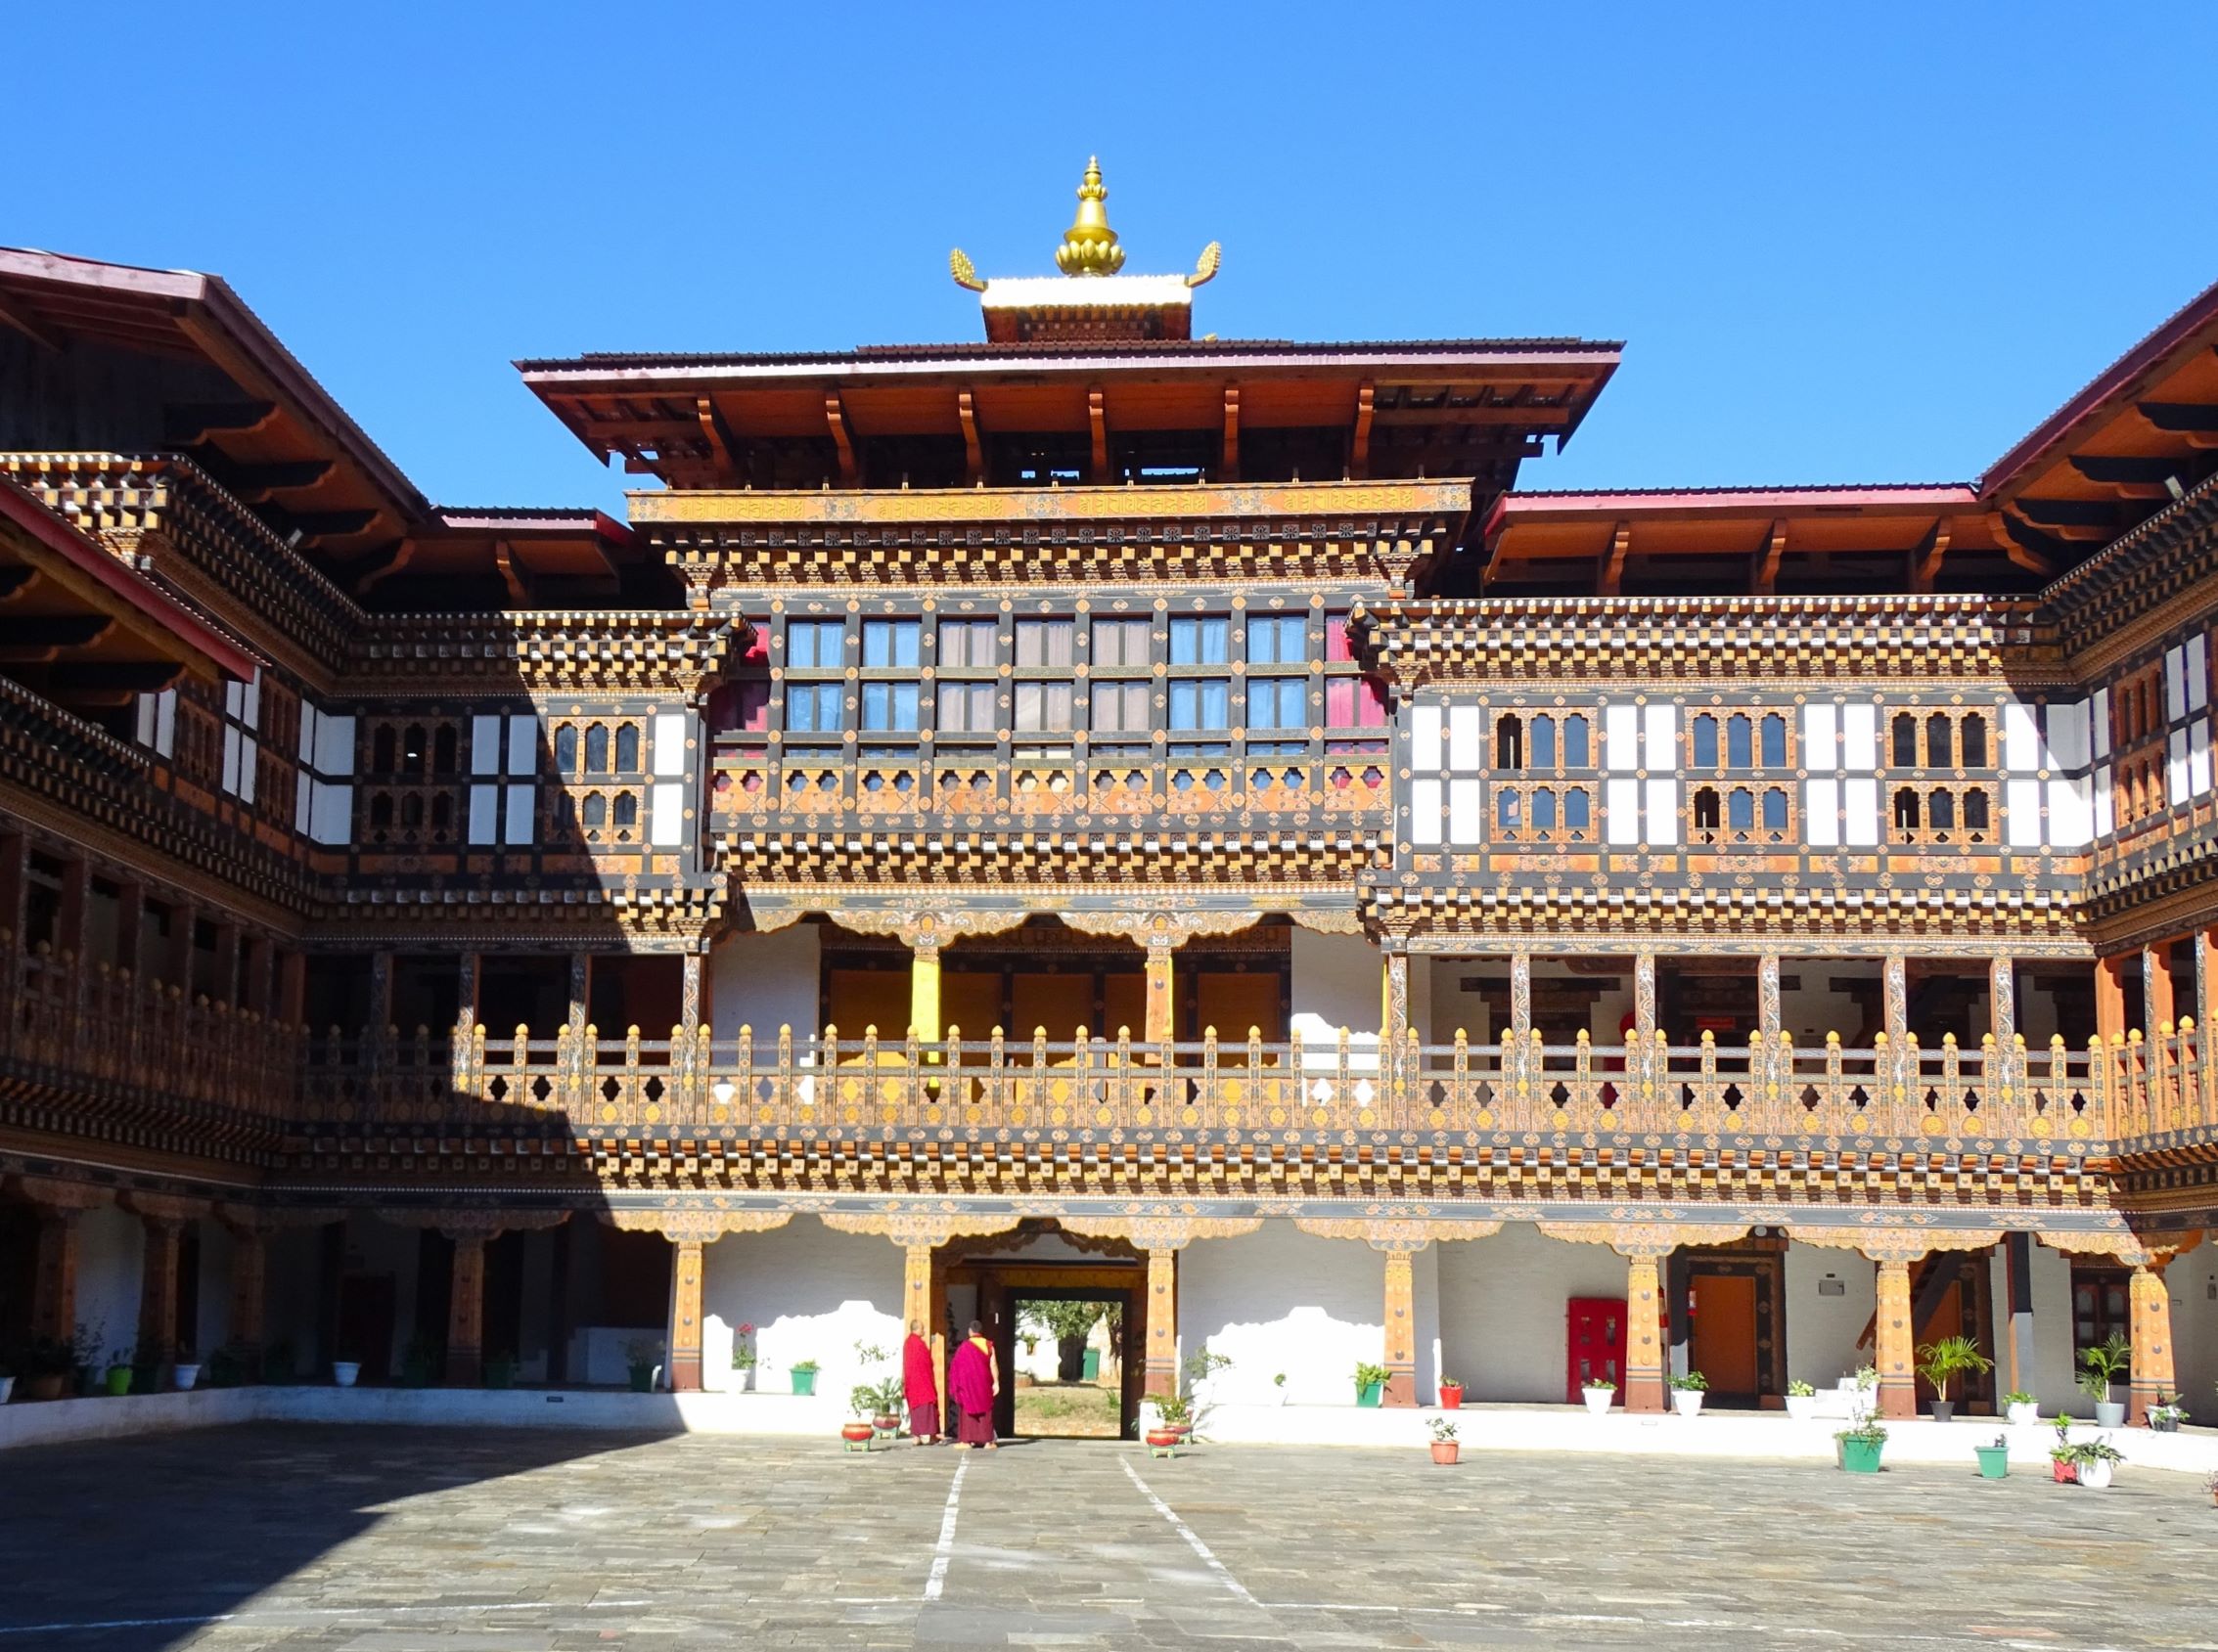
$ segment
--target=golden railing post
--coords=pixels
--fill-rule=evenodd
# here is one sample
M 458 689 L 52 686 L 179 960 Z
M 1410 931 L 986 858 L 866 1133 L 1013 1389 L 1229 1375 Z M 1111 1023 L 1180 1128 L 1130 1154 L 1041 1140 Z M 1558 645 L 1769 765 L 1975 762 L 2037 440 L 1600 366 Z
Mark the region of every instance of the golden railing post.
M 1012 1108 L 1004 1029 L 997 1024 L 991 1031 L 989 1041 L 987 1092 L 986 1097 L 990 1118 L 1010 1117 Z
M 2150 1110 L 2152 1130 L 2159 1135 L 2177 1129 L 2173 1090 L 2176 1074 L 2173 1058 L 2174 1025 L 2168 1020 L 2158 1022 L 2150 1057 Z
M 2128 1134 L 2123 1116 L 2113 1050 L 2100 1032 L 2090 1037 L 2087 1048 L 2091 1100 L 2100 1109 L 2102 1130 L 2105 1139 L 2119 1139 Z
M 2207 1116 L 2203 1094 L 2205 1065 L 2202 1061 L 2196 1037 L 2197 1025 L 2194 1016 L 2183 1016 L 2179 1024 L 2179 1093 L 2181 1104 L 2175 1128 L 2183 1130 L 2197 1129 Z
M 1468 1128 L 1474 1111 L 1470 1069 L 1470 1048 L 1467 1030 L 1459 1026 L 1454 1033 L 1451 1075 L 1449 1120 L 1451 1126 L 1461 1125 Z
M 620 1116 L 626 1125 L 635 1126 L 642 1121 L 641 1034 L 637 1023 L 629 1023 L 626 1030 L 623 1056 L 624 1075 L 621 1082 Z
M 1394 1128 L 1405 1130 L 1417 1128 L 1423 1101 L 1423 1090 L 1425 1085 L 1422 1036 L 1413 1024 L 1406 1029 L 1404 1057 L 1398 1071 L 1397 1108 L 1393 1122 Z
M 944 1046 L 946 1076 L 940 1097 L 947 1107 L 960 1110 L 967 1105 L 967 1081 L 963 1073 L 961 1049 L 961 1029 L 952 1023 L 945 1029 Z
M 1221 1104 L 1220 1051 L 1216 1028 L 1212 1025 L 1204 1026 L 1202 1044 L 1202 1069 L 1201 1086 L 1204 1107 L 1213 1123 Z M 1261 1082 L 1251 1072 L 1250 1083 Z
M 1966 1110 L 1962 1081 L 1960 1053 L 1955 1032 L 1944 1032 L 1939 1092 L 1940 1100 L 1936 1108 L 1948 1135 L 1961 1134 Z
M 1573 1128 L 1587 1130 L 1596 1128 L 1596 1115 L 1599 1111 L 1593 1080 L 1592 1053 L 1589 1031 L 1582 1026 L 1575 1033 L 1573 1051 L 1573 1069 L 1569 1099 L 1574 1116 Z
M 2127 1094 L 2131 1133 L 2137 1136 L 2149 1134 L 2152 1127 L 2149 1094 L 2147 1053 L 2141 1029 L 2135 1026 L 2125 1034 L 2124 1078 Z

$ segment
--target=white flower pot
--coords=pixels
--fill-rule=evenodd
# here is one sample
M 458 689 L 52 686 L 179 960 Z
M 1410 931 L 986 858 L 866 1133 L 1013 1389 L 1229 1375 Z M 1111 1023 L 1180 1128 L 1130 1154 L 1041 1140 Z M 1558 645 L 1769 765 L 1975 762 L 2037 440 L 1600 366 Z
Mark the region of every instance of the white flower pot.
M 199 1363 L 180 1363 L 174 1367 L 174 1386 L 179 1391 L 190 1391 L 196 1387 L 202 1368 Z
M 8 1403 L 12 1396 L 13 1387 L 16 1379 L 13 1375 L 0 1376 L 0 1406 Z
M 361 1363 L 353 1362 L 335 1362 L 333 1368 L 335 1385 L 344 1388 L 350 1388 L 356 1385 Z
M 1589 1413 L 1598 1416 L 1607 1414 L 1615 1399 L 1615 1390 L 1588 1388 L 1583 1390 L 1583 1400 Z
M 2096 1406 L 2096 1421 L 2098 1426 L 2105 1428 L 2115 1428 L 2123 1426 L 2125 1415 L 2125 1406 L 2122 1402 L 2101 1401 Z
M 2008 1405 L 2006 1411 L 2006 1420 L 2010 1426 L 2036 1426 L 2039 1422 L 2039 1407 L 2037 1403 L 2026 1402 Z
M 1672 1390 L 1673 1408 L 1682 1416 L 1693 1417 L 1699 1414 L 1705 1395 L 1702 1391 L 1691 1390 Z
M 2091 1489 L 2105 1489 L 2111 1485 L 2114 1464 L 2105 1460 L 2081 1462 L 2078 1469 L 2080 1484 Z
M 1816 1395 L 1791 1395 L 1785 1396 L 1785 1406 L 1789 1418 L 1796 1421 L 1809 1421 L 1815 1416 Z
M 1288 1402 L 1287 1388 L 1285 1384 L 1274 1384 L 1271 1390 L 1271 1398 L 1268 1402 L 1271 1406 L 1282 1407 L 1286 1406 Z

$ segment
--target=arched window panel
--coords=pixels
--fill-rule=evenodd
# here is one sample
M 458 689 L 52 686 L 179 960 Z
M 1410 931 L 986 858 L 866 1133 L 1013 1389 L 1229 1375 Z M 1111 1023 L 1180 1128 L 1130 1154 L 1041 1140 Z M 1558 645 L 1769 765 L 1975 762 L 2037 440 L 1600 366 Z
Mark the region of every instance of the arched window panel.
M 574 724 L 564 724 L 557 729 L 555 739 L 555 758 L 558 773 L 566 776 L 574 774 L 577 768 L 578 748 L 578 732 Z
M 629 792 L 621 792 L 614 798 L 612 813 L 613 825 L 619 831 L 628 832 L 637 826 L 638 803 L 635 795 Z
M 1727 754 L 1728 766 L 1739 769 L 1753 767 L 1752 727 L 1751 721 L 1747 716 L 1736 715 L 1729 718 L 1727 724 Z
M 1762 825 L 1767 834 L 1784 835 L 1788 827 L 1788 796 L 1784 788 L 1769 788 L 1762 796 Z
M 1719 756 L 1718 723 L 1716 717 L 1705 714 L 1697 716 L 1693 721 L 1693 762 L 1697 769 L 1713 769 L 1718 766 Z
M 1497 790 L 1497 829 L 1503 836 L 1514 837 L 1520 834 L 1522 818 L 1522 799 L 1515 787 L 1503 786 Z
M 1563 719 L 1563 763 L 1565 768 L 1577 770 L 1592 767 L 1591 750 L 1591 726 L 1588 717 L 1574 712 Z
M 1536 833 L 1551 833 L 1557 828 L 1558 803 L 1557 794 L 1549 788 L 1538 788 L 1531 795 L 1530 803 L 1532 826 Z
M 1961 723 L 1962 765 L 1969 769 L 1986 768 L 1989 764 L 1987 726 L 1985 719 L 1977 713 L 1968 713 Z
M 457 731 L 452 724 L 438 726 L 433 737 L 432 772 L 439 775 L 450 775 L 456 772 L 458 739 Z
M 1753 830 L 1755 810 L 1753 795 L 1745 789 L 1737 788 L 1730 793 L 1727 802 L 1727 817 L 1729 828 L 1736 833 L 1745 833 Z
M 425 805 L 423 795 L 412 791 L 404 795 L 401 803 L 400 816 L 402 826 L 407 829 L 414 829 L 421 826 L 424 819 Z
M 1910 769 L 1918 767 L 1917 737 L 1918 729 L 1916 717 L 1904 713 L 1896 716 L 1891 722 L 1891 765 L 1896 768 Z
M 627 723 L 618 726 L 615 742 L 615 759 L 617 771 L 626 774 L 639 772 L 640 766 L 640 731 L 638 725 Z
M 597 723 L 588 728 L 585 738 L 585 767 L 589 774 L 609 774 L 611 753 L 610 731 L 606 725 Z
M 1760 756 L 1762 764 L 1767 767 L 1785 767 L 1788 761 L 1786 718 L 1777 714 L 1768 714 L 1762 718 L 1760 726 Z
M 1592 802 L 1590 792 L 1584 787 L 1572 787 L 1565 790 L 1562 798 L 1564 826 L 1567 831 L 1579 835 L 1585 835 L 1592 827 Z
M 1990 807 L 1987 793 L 1982 789 L 1973 789 L 1966 793 L 1963 800 L 1964 826 L 1968 832 L 1984 833 L 1990 829 Z
M 598 831 L 605 826 L 607 818 L 607 802 L 602 794 L 596 792 L 587 794 L 583 801 L 580 813 L 581 823 L 588 831 Z
M 1554 717 L 1540 714 L 1532 719 L 1530 731 L 1530 759 L 1533 768 L 1544 771 L 1554 770 L 1557 762 L 1557 727 Z
M 1716 788 L 1704 786 L 1695 790 L 1693 804 L 1695 828 L 1698 831 L 1716 831 L 1720 825 L 1720 798 Z
M 1498 719 L 1495 734 L 1495 768 L 1505 771 L 1520 771 L 1525 767 L 1524 756 L 1523 732 L 1520 721 L 1515 714 L 1504 714 Z
M 1956 767 L 1954 730 L 1951 720 L 1944 714 L 1935 713 L 1926 719 L 1926 767 L 1934 769 L 1951 769 Z
M 388 726 L 380 726 L 375 732 L 372 742 L 372 772 L 380 774 L 390 774 L 395 772 L 396 737 L 393 729 Z
M 1894 793 L 1893 812 L 1894 826 L 1898 831 L 1914 832 L 1920 829 L 1921 820 L 1920 800 L 1916 791 L 1909 787 L 1901 787 Z
M 1956 825 L 1956 800 L 1954 795 L 1946 789 L 1936 789 L 1928 795 L 1926 818 L 1928 826 L 1933 831 L 1952 831 Z
M 427 732 L 423 725 L 408 725 L 405 730 L 401 757 L 403 771 L 409 774 L 422 776 L 429 772 L 429 753 Z

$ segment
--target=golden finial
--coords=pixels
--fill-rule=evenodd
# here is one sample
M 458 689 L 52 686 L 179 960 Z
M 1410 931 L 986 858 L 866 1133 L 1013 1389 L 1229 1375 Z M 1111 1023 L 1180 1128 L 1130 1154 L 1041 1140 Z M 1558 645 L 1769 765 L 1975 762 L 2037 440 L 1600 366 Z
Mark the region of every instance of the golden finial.
M 1188 288 L 1197 288 L 1214 278 L 1219 270 L 1221 262 L 1221 244 L 1213 241 L 1205 246 L 1199 259 L 1195 271 L 1184 279 Z
M 973 261 L 960 247 L 951 250 L 949 263 L 951 276 L 957 285 L 970 290 L 984 292 L 986 284 L 977 275 Z
M 1107 195 L 1097 157 L 1090 158 L 1077 194 L 1081 204 L 1055 256 L 1060 270 L 1067 276 L 1110 276 L 1120 270 L 1126 256 L 1108 221 L 1104 201 Z

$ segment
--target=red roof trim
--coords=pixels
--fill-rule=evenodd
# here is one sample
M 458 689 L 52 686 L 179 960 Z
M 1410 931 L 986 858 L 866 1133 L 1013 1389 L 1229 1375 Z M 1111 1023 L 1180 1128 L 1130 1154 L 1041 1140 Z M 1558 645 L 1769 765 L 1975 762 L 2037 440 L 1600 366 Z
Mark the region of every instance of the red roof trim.
M 1517 517 L 1636 514 L 1663 510 L 1702 510 L 1728 513 L 1787 513 L 1817 509 L 1860 509 L 1918 508 L 1975 509 L 1980 497 L 1969 484 L 1887 484 L 1775 488 L 1636 489 L 1606 492 L 1516 492 L 1503 495 L 1488 525 Z
M 251 680 L 257 668 L 255 660 L 220 632 L 136 573 L 97 544 L 58 518 L 33 496 L 12 481 L 0 476 L 0 513 L 157 625 L 241 681 Z
M 2037 459 L 2071 436 L 2075 429 L 2105 404 L 2128 390 L 2138 378 L 2201 330 L 2218 320 L 2218 284 L 2211 285 L 2152 330 L 2048 419 L 1995 462 L 1979 479 L 1982 498 L 1991 498 L 2033 469 Z

